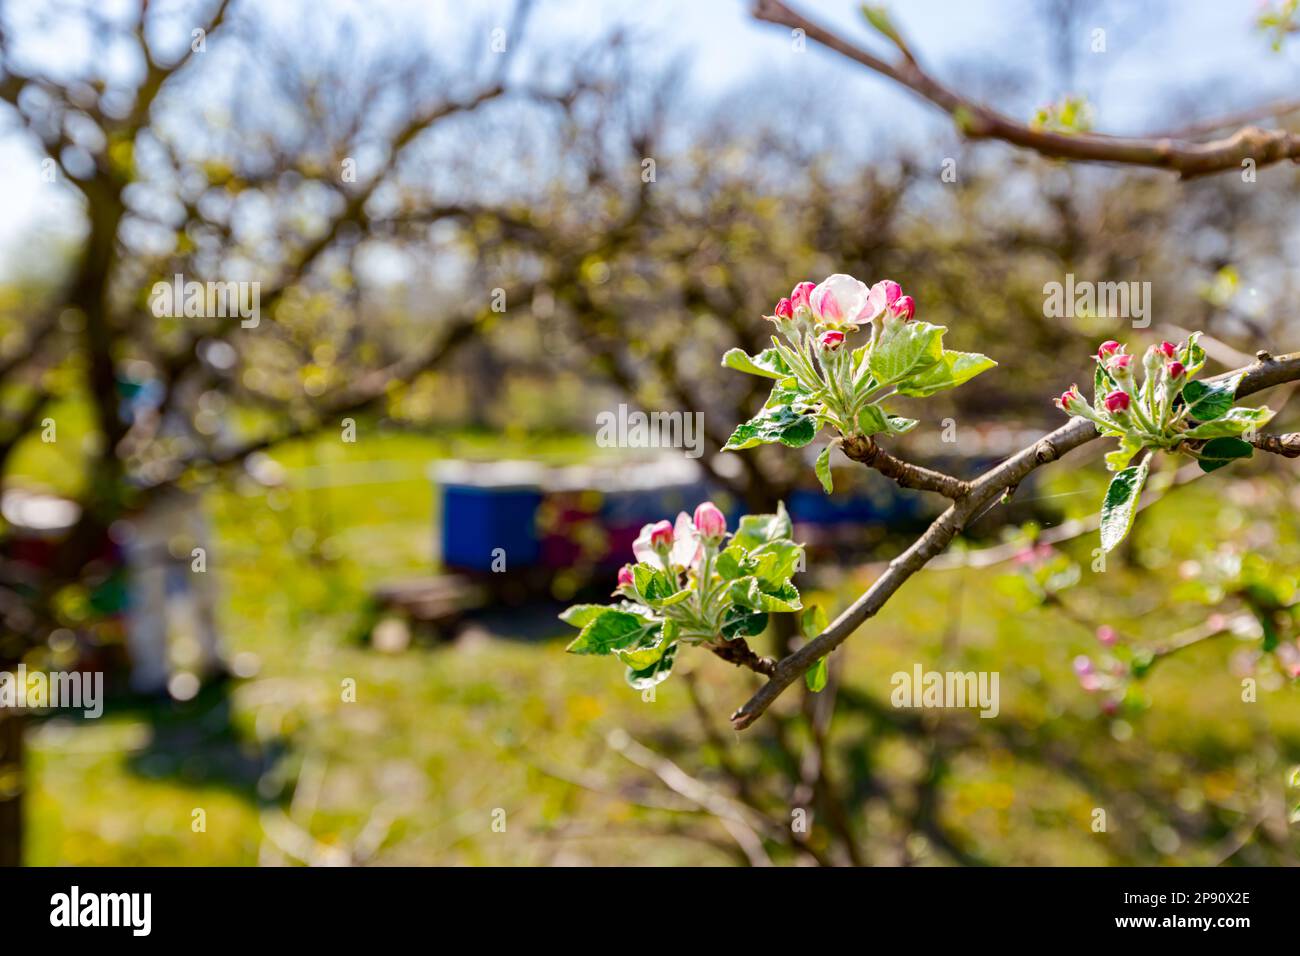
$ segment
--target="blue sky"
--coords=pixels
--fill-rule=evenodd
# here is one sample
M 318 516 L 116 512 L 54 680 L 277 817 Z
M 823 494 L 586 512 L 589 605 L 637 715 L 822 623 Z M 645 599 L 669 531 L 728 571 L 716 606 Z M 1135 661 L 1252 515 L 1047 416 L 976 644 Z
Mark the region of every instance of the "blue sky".
M 1111 0 L 1082 4 L 1071 46 L 1076 52 L 1077 86 L 1096 106 L 1099 130 L 1124 133 L 1180 124 L 1192 117 L 1169 108 L 1172 96 L 1201 116 L 1293 93 L 1300 84 L 1300 41 L 1276 55 L 1251 25 L 1259 5 L 1255 0 Z M 645 55 L 667 61 L 682 55 L 689 61 L 687 110 L 736 90 L 764 83 L 809 91 L 815 108 L 901 136 L 947 127 L 943 116 L 886 81 L 811 44 L 805 54 L 794 56 L 788 31 L 751 20 L 745 0 L 539 0 L 529 28 L 529 41 L 564 48 L 570 40 L 593 40 L 617 24 L 632 26 L 644 40 Z M 1024 72 L 1018 101 L 995 104 L 1020 115 L 1060 93 L 1052 44 L 1041 15 L 1049 0 L 894 0 L 890 10 L 924 63 L 947 79 L 987 63 Z M 37 156 L 7 124 L 0 131 L 0 271 L 13 272 L 15 254 L 33 248 L 33 237 L 75 216 L 76 205 L 41 181 Z M 332 9 L 362 11 L 376 23 L 403 23 L 438 44 L 478 42 L 465 34 L 466 24 L 503 23 L 509 4 L 492 0 L 374 0 L 330 0 L 307 6 L 317 18 Z M 839 0 L 804 0 L 790 4 L 815 19 L 836 24 L 865 44 L 883 49 L 857 15 L 858 3 Z M 52 70 L 94 42 L 70 26 L 56 29 L 37 55 L 49 58 Z M 1106 53 L 1089 50 L 1094 28 L 1106 30 Z M 289 16 L 297 7 L 287 4 L 260 10 L 257 16 Z

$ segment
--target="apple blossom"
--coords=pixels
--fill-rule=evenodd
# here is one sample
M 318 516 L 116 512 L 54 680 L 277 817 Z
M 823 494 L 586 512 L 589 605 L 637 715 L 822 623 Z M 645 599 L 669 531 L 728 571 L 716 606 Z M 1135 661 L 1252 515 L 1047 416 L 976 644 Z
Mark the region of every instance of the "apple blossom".
M 790 298 L 782 298 L 777 303 L 774 314 L 778 317 L 788 319 L 793 317 L 793 307 Z
M 1128 411 L 1131 401 L 1130 396 L 1125 392 L 1121 390 L 1114 390 L 1105 397 L 1104 404 L 1106 410 L 1112 414 L 1116 414 Z
M 652 687 L 669 676 L 683 646 L 702 645 L 714 649 L 725 659 L 769 676 L 776 663 L 751 651 L 744 641 L 763 632 L 771 613 L 798 613 L 804 610 L 798 588 L 789 578 L 802 565 L 803 547 L 792 539 L 793 526 L 783 504 L 772 514 L 746 514 L 726 551 L 726 561 L 719 559 L 718 550 L 728 538 L 726 517 L 712 501 L 696 506 L 693 517 L 682 511 L 674 522 L 663 520 L 644 525 L 632 547 L 640 564 L 620 567 L 614 605 L 579 604 L 565 610 L 559 617 L 580 631 L 566 649 L 572 654 L 611 657 L 623 664 L 626 682 L 637 691 Z
M 873 317 L 879 315 L 896 302 L 902 294 L 901 286 L 893 280 L 882 280 L 872 286 L 870 292 L 870 299 L 871 313 Z
M 1251 457 L 1251 444 L 1242 439 L 1249 430 L 1269 422 L 1274 413 L 1268 408 L 1231 407 L 1234 386 L 1223 379 L 1193 380 L 1206 361 L 1205 351 L 1198 343 L 1199 331 L 1180 344 L 1163 341 L 1147 348 L 1141 357 L 1143 377 L 1138 383 L 1134 358 L 1121 343 L 1111 340 L 1102 343 L 1096 354 L 1094 411 L 1073 386 L 1054 402 L 1059 408 L 1092 421 L 1103 435 L 1120 439 L 1118 447 L 1106 455 L 1107 469 L 1115 473 L 1102 504 L 1101 541 L 1103 551 L 1111 551 L 1129 533 L 1134 511 L 1151 470 L 1151 451 L 1181 452 L 1195 458 L 1204 472 L 1215 471 L 1237 458 Z
M 726 519 L 722 512 L 711 502 L 705 502 L 696 507 L 694 514 L 694 526 L 700 537 L 707 543 L 716 544 L 726 535 Z
M 916 307 L 914 299 L 909 295 L 903 295 L 896 299 L 889 307 L 890 313 L 897 317 L 901 317 L 906 321 L 910 321 L 914 316 Z
M 821 322 L 834 325 L 841 323 L 854 326 L 870 321 L 872 317 L 869 288 L 863 282 L 845 274 L 833 274 L 815 287 L 809 297 L 811 308 Z
M 805 309 L 810 309 L 810 296 L 816 285 L 810 281 L 804 281 L 797 284 L 793 289 L 790 296 L 791 305 L 794 310 Z
M 672 526 L 666 519 L 653 525 L 650 532 L 650 540 L 651 546 L 657 549 L 667 547 L 671 547 L 673 543 L 673 531 Z
M 1079 391 L 1078 385 L 1074 384 L 1055 401 L 1055 405 L 1070 414 L 1080 414 L 1086 411 L 1090 411 L 1090 407 Z
M 843 332 L 834 329 L 823 332 L 819 339 L 819 343 L 823 349 L 834 351 L 845 341 L 845 336 Z
M 644 525 L 633 545 L 633 551 L 639 562 L 653 565 L 667 569 L 667 555 L 674 545 L 674 531 L 672 523 L 666 520 Z

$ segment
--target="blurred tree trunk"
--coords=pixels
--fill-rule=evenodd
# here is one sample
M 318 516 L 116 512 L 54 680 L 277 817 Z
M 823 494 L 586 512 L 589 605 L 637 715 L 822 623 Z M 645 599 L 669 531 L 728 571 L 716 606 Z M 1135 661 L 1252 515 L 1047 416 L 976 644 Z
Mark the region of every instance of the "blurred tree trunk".
M 22 861 L 22 823 L 23 799 L 26 777 L 24 766 L 24 718 L 16 711 L 0 709 L 0 866 L 20 866 Z

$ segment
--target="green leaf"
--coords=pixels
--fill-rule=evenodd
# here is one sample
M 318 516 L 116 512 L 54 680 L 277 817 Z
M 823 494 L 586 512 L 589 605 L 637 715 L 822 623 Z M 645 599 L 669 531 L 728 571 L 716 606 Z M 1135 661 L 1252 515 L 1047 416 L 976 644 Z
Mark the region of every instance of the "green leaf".
M 826 494 L 831 494 L 833 490 L 833 480 L 829 462 L 831 451 L 831 446 L 827 445 L 818 456 L 815 463 L 815 472 Z
M 891 434 L 898 435 L 906 434 L 916 427 L 919 422 L 915 420 L 893 415 L 888 415 L 888 429 Z
M 1206 353 L 1199 343 L 1202 332 L 1196 331 L 1190 335 L 1186 347 L 1180 351 L 1179 360 L 1184 366 L 1186 370 L 1186 375 L 1190 378 L 1194 377 L 1204 365 L 1206 360 Z
M 803 546 L 790 540 L 778 540 L 762 546 L 754 551 L 750 556 L 758 558 L 753 574 L 759 581 L 765 590 L 770 591 L 782 587 L 790 578 L 800 565 L 804 550 Z
M 828 680 L 828 667 L 827 656 L 822 656 L 805 673 L 805 682 L 808 689 L 814 693 L 820 693 L 825 687 Z
M 765 591 L 756 577 L 746 577 L 733 582 L 729 588 L 728 593 L 734 604 L 757 611 L 778 612 L 791 612 L 800 610 L 802 606 L 797 588 L 788 581 L 777 588 Z
M 1206 442 L 1199 453 L 1198 464 L 1204 473 L 1209 473 L 1230 464 L 1233 460 L 1250 458 L 1253 454 L 1253 447 L 1248 443 L 1238 438 L 1228 437 L 1219 437 Z
M 722 450 L 741 450 L 765 443 L 780 443 L 790 447 L 803 447 L 812 441 L 818 429 L 812 417 L 796 413 L 790 405 L 774 408 L 765 408 L 751 420 L 737 427 L 724 446 Z
M 896 44 L 901 44 L 901 39 L 896 29 L 893 25 L 887 8 L 883 5 L 863 3 L 861 7 L 862 14 L 872 27 Z
M 582 604 L 572 606 L 559 615 L 560 620 L 575 627 L 580 629 L 611 608 L 604 605 Z
M 870 436 L 890 431 L 888 416 L 880 406 L 872 404 L 868 404 L 859 411 L 857 420 L 860 433 L 866 436 Z
M 1189 381 L 1183 387 L 1181 395 L 1191 417 L 1200 422 L 1206 422 L 1220 417 L 1229 411 L 1241 379 L 1240 374 L 1224 381 L 1215 383 L 1208 383 L 1200 381 Z
M 802 402 L 806 404 L 811 404 L 809 395 L 792 379 L 787 379 L 776 383 L 764 404 L 763 408 L 777 408 L 787 405 L 793 406 L 797 402 Z M 793 385 L 787 384 L 794 381 Z
M 632 568 L 635 588 L 648 605 L 659 606 L 666 600 L 678 594 L 680 590 L 675 580 L 663 570 L 650 564 L 639 563 Z
M 763 610 L 789 612 L 799 611 L 803 607 L 800 594 L 796 586 L 788 580 L 774 588 L 760 580 L 760 584 L 763 588 L 761 602 Z
M 1126 433 L 1121 439 L 1119 448 L 1109 453 L 1104 457 L 1109 471 L 1118 472 L 1127 466 L 1131 460 L 1143 447 L 1142 441 Z
M 1102 506 L 1100 531 L 1103 551 L 1109 552 L 1127 536 L 1132 524 L 1141 492 L 1149 471 L 1149 463 L 1144 461 L 1141 465 L 1128 467 L 1117 473 L 1110 483 Z
M 851 352 L 851 367 L 855 374 L 854 378 L 859 389 L 870 380 L 870 376 L 861 376 L 858 374 L 867 358 L 871 345 L 868 341 Z
M 677 643 L 677 624 L 672 621 L 665 621 L 662 627 L 656 629 L 653 633 L 649 633 L 632 648 L 615 650 L 616 656 L 633 671 L 644 671 L 659 661 Z
M 1234 407 L 1210 421 L 1205 421 L 1183 433 L 1183 438 L 1194 439 L 1205 439 L 1240 435 L 1266 424 L 1275 413 L 1267 407 L 1256 408 Z
M 734 543 L 719 554 L 713 569 L 718 572 L 724 580 L 733 580 L 748 575 L 752 575 L 758 563 L 743 549 Z
M 668 647 L 660 658 L 644 669 L 628 668 L 625 674 L 625 680 L 634 690 L 644 690 L 659 684 L 669 676 L 680 644 L 674 643 Z
M 682 603 L 691 597 L 694 589 L 687 587 L 680 590 L 674 594 L 658 602 L 656 606 L 661 609 L 669 608 Z
M 925 397 L 940 391 L 958 386 L 998 364 L 983 354 L 944 350 L 939 361 L 904 381 L 898 387 L 898 394 L 913 397 Z
M 811 640 L 815 638 L 825 631 L 828 626 L 828 620 L 825 610 L 819 605 L 811 605 L 806 607 L 801 617 L 801 631 L 806 639 Z
M 749 551 L 753 551 L 762 545 L 773 541 L 788 540 L 792 537 L 793 529 L 789 516 L 782 503 L 778 503 L 778 509 L 776 514 L 745 515 L 740 519 L 737 530 L 732 539 L 732 544 Z
M 607 608 L 603 613 L 588 621 L 577 636 L 565 649 L 570 653 L 585 655 L 608 655 L 617 650 L 632 646 L 643 637 L 649 628 L 655 628 L 656 624 L 647 624 L 646 619 L 628 612 Z
M 868 357 L 871 372 L 879 384 L 888 385 L 900 382 L 940 361 L 943 355 L 942 340 L 946 328 L 918 321 L 885 320 L 879 336 Z
M 746 373 L 769 378 L 783 379 L 788 377 L 793 373 L 776 348 L 765 349 L 756 356 L 750 356 L 740 348 L 732 348 L 724 354 L 722 365 Z
M 1099 360 L 1095 366 L 1094 381 L 1094 396 L 1093 405 L 1098 408 L 1102 408 L 1106 396 L 1116 388 L 1115 380 Z
M 723 620 L 720 630 L 723 637 L 730 640 L 740 637 L 758 636 L 766 629 L 769 617 L 767 613 L 754 611 L 741 607 L 732 607 L 727 613 Z

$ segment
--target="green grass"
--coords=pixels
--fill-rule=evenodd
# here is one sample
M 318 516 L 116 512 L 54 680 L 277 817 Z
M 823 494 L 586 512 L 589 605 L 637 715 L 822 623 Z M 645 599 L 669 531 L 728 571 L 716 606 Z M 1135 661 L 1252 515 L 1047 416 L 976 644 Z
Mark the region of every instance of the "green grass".
M 385 833 L 373 860 L 391 864 L 722 863 L 731 859 L 717 847 L 660 832 L 684 817 L 633 806 L 649 777 L 606 749 L 603 735 L 619 726 L 707 774 L 710 766 L 683 682 L 676 675 L 645 703 L 610 661 L 563 656 L 564 626 L 521 622 L 519 630 L 554 633 L 550 641 L 475 633 L 456 644 L 387 655 L 359 646 L 351 635 L 373 582 L 430 571 L 436 509 L 424 466 L 441 456 L 492 457 L 501 443 L 492 435 L 419 436 L 403 432 L 347 445 L 328 439 L 278 452 L 294 487 L 310 477 L 312 490 L 267 490 L 237 481 L 209 497 L 216 538 L 210 565 L 222 593 L 222 627 L 230 652 L 257 655 L 257 676 L 192 701 L 111 708 L 100 721 L 47 720 L 32 730 L 28 860 L 31 864 L 252 864 L 286 859 L 266 836 L 288 812 L 320 860 L 356 849 L 361 833 Z M 1143 788 L 1192 812 L 1216 800 L 1231 821 L 1247 787 L 1283 779 L 1273 764 L 1300 760 L 1300 697 L 1294 687 L 1262 690 L 1257 704 L 1241 703 L 1238 680 L 1225 666 L 1233 641 L 1210 642 L 1161 664 L 1139 690 L 1152 706 L 1108 720 L 1071 674 L 1072 657 L 1099 650 L 1089 625 L 1025 603 L 995 580 L 1015 571 L 934 571 L 917 577 L 843 651 L 848 685 L 887 703 L 891 674 L 921 661 L 927 669 L 989 669 L 1001 672 L 1002 717 L 987 723 L 962 712 L 939 716 L 984 736 L 951 758 L 942 811 L 960 837 L 995 862 L 1099 864 L 1110 860 L 1106 842 L 1087 825 L 1100 797 L 1085 782 L 1090 772 L 1114 789 Z M 1140 518 L 1134 540 L 1156 570 L 1138 573 L 1116 562 L 1104 576 L 1088 572 L 1090 537 L 1069 548 L 1085 578 L 1067 597 L 1079 620 L 1102 619 L 1142 641 L 1158 639 L 1204 617 L 1197 605 L 1162 609 L 1177 567 L 1200 548 L 1189 515 L 1220 528 L 1258 519 L 1207 484 L 1180 490 Z M 863 736 L 863 722 L 848 714 L 839 758 L 847 769 L 863 755 L 886 780 L 905 781 L 916 775 L 916 742 Z M 1209 847 L 1173 842 L 1143 810 L 1112 806 L 1144 860 L 1205 863 Z M 755 686 L 750 677 L 696 651 L 681 662 L 697 672 L 720 724 Z M 1100 499 L 1100 478 L 1087 469 L 1062 473 L 1045 489 L 1080 514 Z M 557 438 L 512 448 L 511 456 L 581 461 L 585 442 Z M 757 730 L 734 744 L 743 760 L 769 774 Z M 821 599 L 837 610 L 868 580 L 852 573 Z M 1079 779 L 1039 757 L 1060 747 L 1078 763 Z M 1295 548 L 1295 513 L 1281 523 L 1277 548 Z M 891 840 L 889 823 L 872 821 L 872 839 Z M 206 813 L 205 833 L 191 828 L 196 808 Z M 356 702 L 343 700 L 344 682 L 355 681 Z

